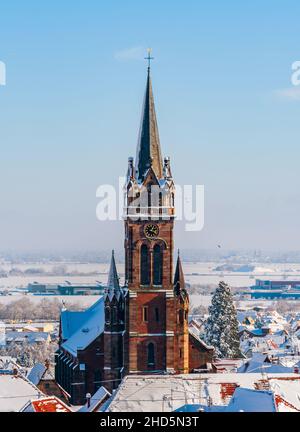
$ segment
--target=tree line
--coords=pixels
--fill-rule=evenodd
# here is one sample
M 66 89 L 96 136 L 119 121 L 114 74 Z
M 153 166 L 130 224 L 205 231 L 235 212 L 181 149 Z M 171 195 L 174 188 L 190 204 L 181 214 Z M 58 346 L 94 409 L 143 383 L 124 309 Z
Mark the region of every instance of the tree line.
M 63 305 L 62 301 L 58 300 L 57 298 L 53 299 L 43 298 L 38 302 L 34 302 L 25 296 L 20 299 L 15 300 L 5 304 L 0 302 L 0 320 L 4 321 L 8 320 L 13 321 L 25 321 L 30 320 L 35 321 L 40 320 L 44 321 L 53 320 L 58 321 Z M 65 302 L 66 307 L 71 310 L 79 310 L 81 309 L 78 303 Z

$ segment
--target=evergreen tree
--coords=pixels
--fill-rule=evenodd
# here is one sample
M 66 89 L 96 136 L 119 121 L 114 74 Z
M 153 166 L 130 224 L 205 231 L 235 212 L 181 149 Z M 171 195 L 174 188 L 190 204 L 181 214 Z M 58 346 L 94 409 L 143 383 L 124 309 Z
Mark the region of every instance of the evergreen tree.
M 217 356 L 222 358 L 237 358 L 241 356 L 240 348 L 240 344 L 238 332 L 238 325 L 237 316 L 230 288 L 225 282 L 220 282 L 212 298 L 212 302 L 209 308 L 209 317 L 205 325 L 205 340 L 207 343 L 215 348 Z

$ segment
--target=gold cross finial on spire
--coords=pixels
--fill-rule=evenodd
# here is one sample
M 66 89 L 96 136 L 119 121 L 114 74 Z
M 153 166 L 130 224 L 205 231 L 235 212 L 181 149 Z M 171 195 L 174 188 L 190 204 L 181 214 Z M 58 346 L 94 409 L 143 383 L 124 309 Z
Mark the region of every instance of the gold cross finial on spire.
M 151 61 L 152 59 L 153 61 L 154 57 L 151 57 L 152 49 L 153 48 L 148 48 L 147 50 L 148 56 L 143 59 L 146 59 L 148 62 L 148 70 L 150 69 Z

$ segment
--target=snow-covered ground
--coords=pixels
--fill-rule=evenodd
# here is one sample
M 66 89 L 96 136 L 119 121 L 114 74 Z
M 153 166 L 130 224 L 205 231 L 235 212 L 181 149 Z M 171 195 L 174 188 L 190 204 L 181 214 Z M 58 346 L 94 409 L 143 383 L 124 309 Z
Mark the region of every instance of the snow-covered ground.
M 72 283 L 92 284 L 98 281 L 105 284 L 107 280 L 107 276 L 109 265 L 108 263 L 77 263 L 63 262 L 53 263 L 48 264 L 42 263 L 18 264 L 14 265 L 6 264 L 1 264 L 1 269 L 8 271 L 14 268 L 25 272 L 28 268 L 33 269 L 41 269 L 49 274 L 38 275 L 30 274 L 0 278 L 0 291 L 5 289 L 10 291 L 20 287 L 25 288 L 30 283 L 35 282 L 51 284 L 65 283 L 66 280 Z M 217 285 L 222 279 L 232 287 L 247 287 L 254 284 L 256 278 L 276 280 L 285 278 L 287 280 L 300 279 L 300 264 L 288 263 L 265 264 L 259 263 L 252 263 L 255 269 L 251 272 L 245 272 L 215 271 L 216 267 L 222 265 L 222 263 L 210 262 L 206 263 L 198 262 L 191 263 L 183 262 L 183 266 L 186 282 L 190 284 L 194 284 L 205 285 L 210 284 Z M 73 296 L 64 298 L 70 301 L 78 302 L 84 306 L 92 304 L 97 298 L 97 296 Z M 194 307 L 201 304 L 206 306 L 210 304 L 211 295 L 191 295 L 191 301 Z M 0 302 L 5 303 L 19 298 L 19 295 L 11 296 L 0 296 Z M 53 275 L 53 270 L 63 266 L 68 275 Z M 123 282 L 124 272 L 124 264 L 117 264 L 118 271 Z M 39 301 L 42 296 L 29 296 L 32 301 Z M 251 304 L 261 304 L 262 301 L 253 301 L 252 299 Z M 262 302 L 266 305 L 266 301 Z
M 26 287 L 28 283 L 32 282 L 51 283 L 63 283 L 67 280 L 76 283 L 93 283 L 97 280 L 104 283 L 106 282 L 109 263 L 94 263 L 90 264 L 84 263 L 59 263 L 46 264 L 42 263 L 18 264 L 13 266 L 8 264 L 1 265 L 1 269 L 8 271 L 14 268 L 18 269 L 24 272 L 28 269 L 41 269 L 51 274 L 37 275 L 31 274 L 16 276 L 10 276 L 6 278 L 0 278 L 0 289 L 12 289 L 20 287 Z M 282 264 L 278 263 L 274 264 L 268 263 L 267 265 L 259 263 L 254 264 L 254 270 L 251 272 L 245 272 L 215 271 L 214 269 L 221 264 L 214 262 L 203 263 L 199 262 L 191 263 L 182 262 L 186 280 L 189 284 L 216 284 L 221 280 L 225 280 L 231 287 L 246 287 L 254 284 L 255 278 L 260 278 L 273 280 L 285 278 L 288 280 L 295 279 L 300 279 L 300 264 L 286 263 Z M 69 275 L 52 275 L 54 267 L 63 267 Z M 118 264 L 117 267 L 122 280 L 124 273 L 124 264 Z

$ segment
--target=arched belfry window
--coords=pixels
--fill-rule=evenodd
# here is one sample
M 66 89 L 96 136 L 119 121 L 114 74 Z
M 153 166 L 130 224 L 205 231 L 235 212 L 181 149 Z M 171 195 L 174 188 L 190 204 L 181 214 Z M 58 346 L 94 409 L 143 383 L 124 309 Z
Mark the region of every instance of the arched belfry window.
M 116 324 L 117 322 L 117 308 L 118 307 L 114 306 L 113 307 L 111 310 L 111 320 L 112 324 Z
M 163 254 L 162 247 L 158 244 L 157 243 L 154 247 L 153 252 L 153 284 L 156 285 L 161 285 L 162 283 L 163 262 Z
M 142 286 L 143 285 L 149 285 L 150 283 L 150 259 L 149 250 L 147 246 L 148 245 L 143 244 L 141 247 L 140 259 L 141 261 L 140 265 L 141 277 L 140 277 Z
M 150 342 L 147 347 L 147 360 L 148 366 L 154 367 L 155 363 L 155 348 L 153 343 L 151 342 Z
M 105 309 L 105 322 L 108 324 L 110 324 L 111 318 L 111 311 L 109 306 L 106 306 Z
M 147 186 L 148 198 L 148 207 L 151 207 L 152 203 L 152 185 L 150 182 Z
M 173 192 L 171 195 L 171 206 L 174 207 L 175 205 L 175 197 Z

